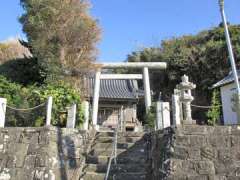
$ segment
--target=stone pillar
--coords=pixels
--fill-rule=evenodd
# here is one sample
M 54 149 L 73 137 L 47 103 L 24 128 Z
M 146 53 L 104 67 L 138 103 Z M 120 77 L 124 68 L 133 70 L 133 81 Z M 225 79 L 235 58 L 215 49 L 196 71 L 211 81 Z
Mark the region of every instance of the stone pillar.
M 144 85 L 145 101 L 145 105 L 147 112 L 151 106 L 151 94 L 150 85 L 149 76 L 149 72 L 147 67 L 144 67 L 143 70 L 143 79 Z
M 77 110 L 76 106 L 77 108 L 76 104 L 74 104 L 70 107 L 68 107 L 67 114 L 67 123 L 66 128 L 75 128 L 76 120 L 76 110 Z
M 157 103 L 157 107 L 156 111 L 157 115 L 156 120 L 157 118 L 156 125 L 156 130 L 166 128 L 171 126 L 170 119 L 170 109 L 169 102 L 164 102 L 158 101 Z
M 3 98 L 0 98 L 0 128 L 6 127 L 5 126 L 5 115 L 6 111 L 7 99 Z
M 162 102 L 158 101 L 156 105 L 156 117 L 155 130 L 163 129 L 163 124 L 162 109 Z
M 83 128 L 84 130 L 88 130 L 89 128 L 89 102 L 88 101 L 84 101 L 83 103 L 84 107 L 84 121 Z
M 100 79 L 101 73 L 100 69 L 98 70 L 97 71 L 95 75 L 95 83 L 94 88 L 93 103 L 92 119 L 92 120 L 94 128 L 97 129 L 98 129 L 97 121 L 98 115 L 98 108 L 99 100 L 100 84 Z
M 51 118 L 52 110 L 53 98 L 51 95 L 48 99 L 47 104 L 47 109 L 46 122 L 46 126 L 50 126 L 51 124 Z
M 182 75 L 182 81 L 177 87 L 180 91 L 180 100 L 183 104 L 183 111 L 184 119 L 183 123 L 186 124 L 192 124 L 196 123 L 192 120 L 191 109 L 191 103 L 194 99 L 192 95 L 191 94 L 191 90 L 196 88 L 196 85 L 190 82 L 188 76 L 184 75 L 183 77 Z
M 170 117 L 170 107 L 169 102 L 162 102 L 162 112 L 163 116 L 162 114 L 163 118 L 163 128 L 166 128 L 171 126 Z
M 132 105 L 132 109 L 133 119 L 135 123 L 137 119 L 137 105 L 135 104 Z
M 176 126 L 181 124 L 181 106 L 180 101 L 179 90 L 175 89 L 174 92 L 174 94 L 172 96 L 172 105 L 173 121 L 173 125 L 175 125 Z

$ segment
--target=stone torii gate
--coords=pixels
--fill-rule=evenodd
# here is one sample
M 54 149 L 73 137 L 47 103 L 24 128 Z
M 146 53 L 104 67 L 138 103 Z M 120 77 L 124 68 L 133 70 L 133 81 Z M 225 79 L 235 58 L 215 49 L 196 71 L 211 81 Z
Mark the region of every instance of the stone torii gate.
M 150 63 L 146 62 L 142 62 L 134 63 L 128 62 L 126 63 L 106 63 L 100 64 L 100 68 L 96 71 L 95 76 L 95 81 L 93 98 L 92 119 L 93 125 L 97 130 L 98 128 L 97 124 L 98 108 L 99 101 L 100 83 L 100 79 L 143 79 L 144 86 L 145 104 L 146 110 L 150 109 L 151 103 L 151 94 L 149 76 L 149 69 L 166 69 L 167 65 L 166 63 L 162 62 L 152 62 Z M 104 69 L 116 69 L 118 68 L 139 69 L 143 69 L 143 74 L 101 74 L 101 70 Z

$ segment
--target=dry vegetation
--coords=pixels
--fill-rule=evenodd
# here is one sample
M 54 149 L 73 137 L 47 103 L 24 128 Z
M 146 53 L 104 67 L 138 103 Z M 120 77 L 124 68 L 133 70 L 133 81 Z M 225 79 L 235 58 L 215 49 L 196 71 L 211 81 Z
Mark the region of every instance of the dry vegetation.
M 19 59 L 27 57 L 32 57 L 32 56 L 29 50 L 21 44 L 17 38 L 15 39 L 11 39 L 1 42 L 0 43 L 0 64 L 2 64 L 8 61 L 12 60 Z

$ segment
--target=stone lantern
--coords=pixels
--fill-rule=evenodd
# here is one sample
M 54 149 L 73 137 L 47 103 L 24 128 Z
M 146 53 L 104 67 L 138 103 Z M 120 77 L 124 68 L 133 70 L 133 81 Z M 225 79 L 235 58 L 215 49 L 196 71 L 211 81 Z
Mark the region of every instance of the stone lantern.
M 196 85 L 190 82 L 189 81 L 189 77 L 185 75 L 181 77 L 182 81 L 177 87 L 180 91 L 180 101 L 182 102 L 183 106 L 183 123 L 186 124 L 194 124 L 194 121 L 192 120 L 191 109 L 191 103 L 194 99 L 191 93 L 191 90 L 196 88 Z

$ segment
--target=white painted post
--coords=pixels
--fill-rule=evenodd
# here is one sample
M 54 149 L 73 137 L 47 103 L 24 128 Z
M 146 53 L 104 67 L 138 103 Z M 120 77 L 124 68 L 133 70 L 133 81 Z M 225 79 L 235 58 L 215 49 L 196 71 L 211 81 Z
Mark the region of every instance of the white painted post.
M 158 101 L 156 105 L 156 119 L 155 130 L 163 129 L 163 124 L 162 109 L 162 102 L 160 101 Z
M 125 131 L 125 127 L 124 120 L 125 119 L 124 116 L 124 111 L 123 106 L 121 106 L 120 111 L 120 120 L 121 132 Z
M 169 102 L 164 102 L 158 101 L 157 103 L 157 107 L 156 111 L 157 115 L 156 120 L 156 130 L 157 130 L 169 127 L 171 126 L 170 119 L 170 109 Z
M 180 106 L 181 108 L 180 103 L 180 96 L 178 94 L 174 94 L 173 96 L 172 94 L 172 105 L 173 121 L 173 125 L 177 126 L 181 124 L 181 113 Z
M 163 128 L 166 128 L 171 126 L 170 117 L 170 107 L 169 102 L 162 102 L 162 110 L 163 124 Z
M 73 104 L 72 106 L 68 108 L 67 117 L 67 123 L 66 128 L 75 128 L 76 120 L 76 108 L 77 110 L 76 106 L 77 108 L 76 104 Z
M 151 106 L 151 94 L 150 85 L 149 76 L 149 72 L 147 67 L 144 67 L 143 70 L 143 75 L 144 87 L 145 99 L 145 103 L 146 111 L 148 111 Z
M 47 105 L 47 109 L 46 122 L 46 126 L 50 126 L 51 124 L 51 119 L 52 109 L 53 99 L 51 95 L 50 97 L 48 97 Z
M 87 101 L 85 101 L 83 102 L 84 106 L 84 120 L 85 120 L 83 125 L 83 129 L 86 130 L 88 130 L 89 126 L 89 102 Z
M 0 107 L 1 105 L 0 110 L 0 128 L 6 127 L 5 126 L 5 117 L 6 109 L 7 99 L 4 98 L 0 98 Z
M 95 75 L 95 82 L 94 89 L 93 104 L 92 119 L 93 125 L 97 131 L 98 128 L 97 124 L 98 110 L 99 99 L 100 85 L 100 81 L 101 71 L 99 70 L 98 69 Z

